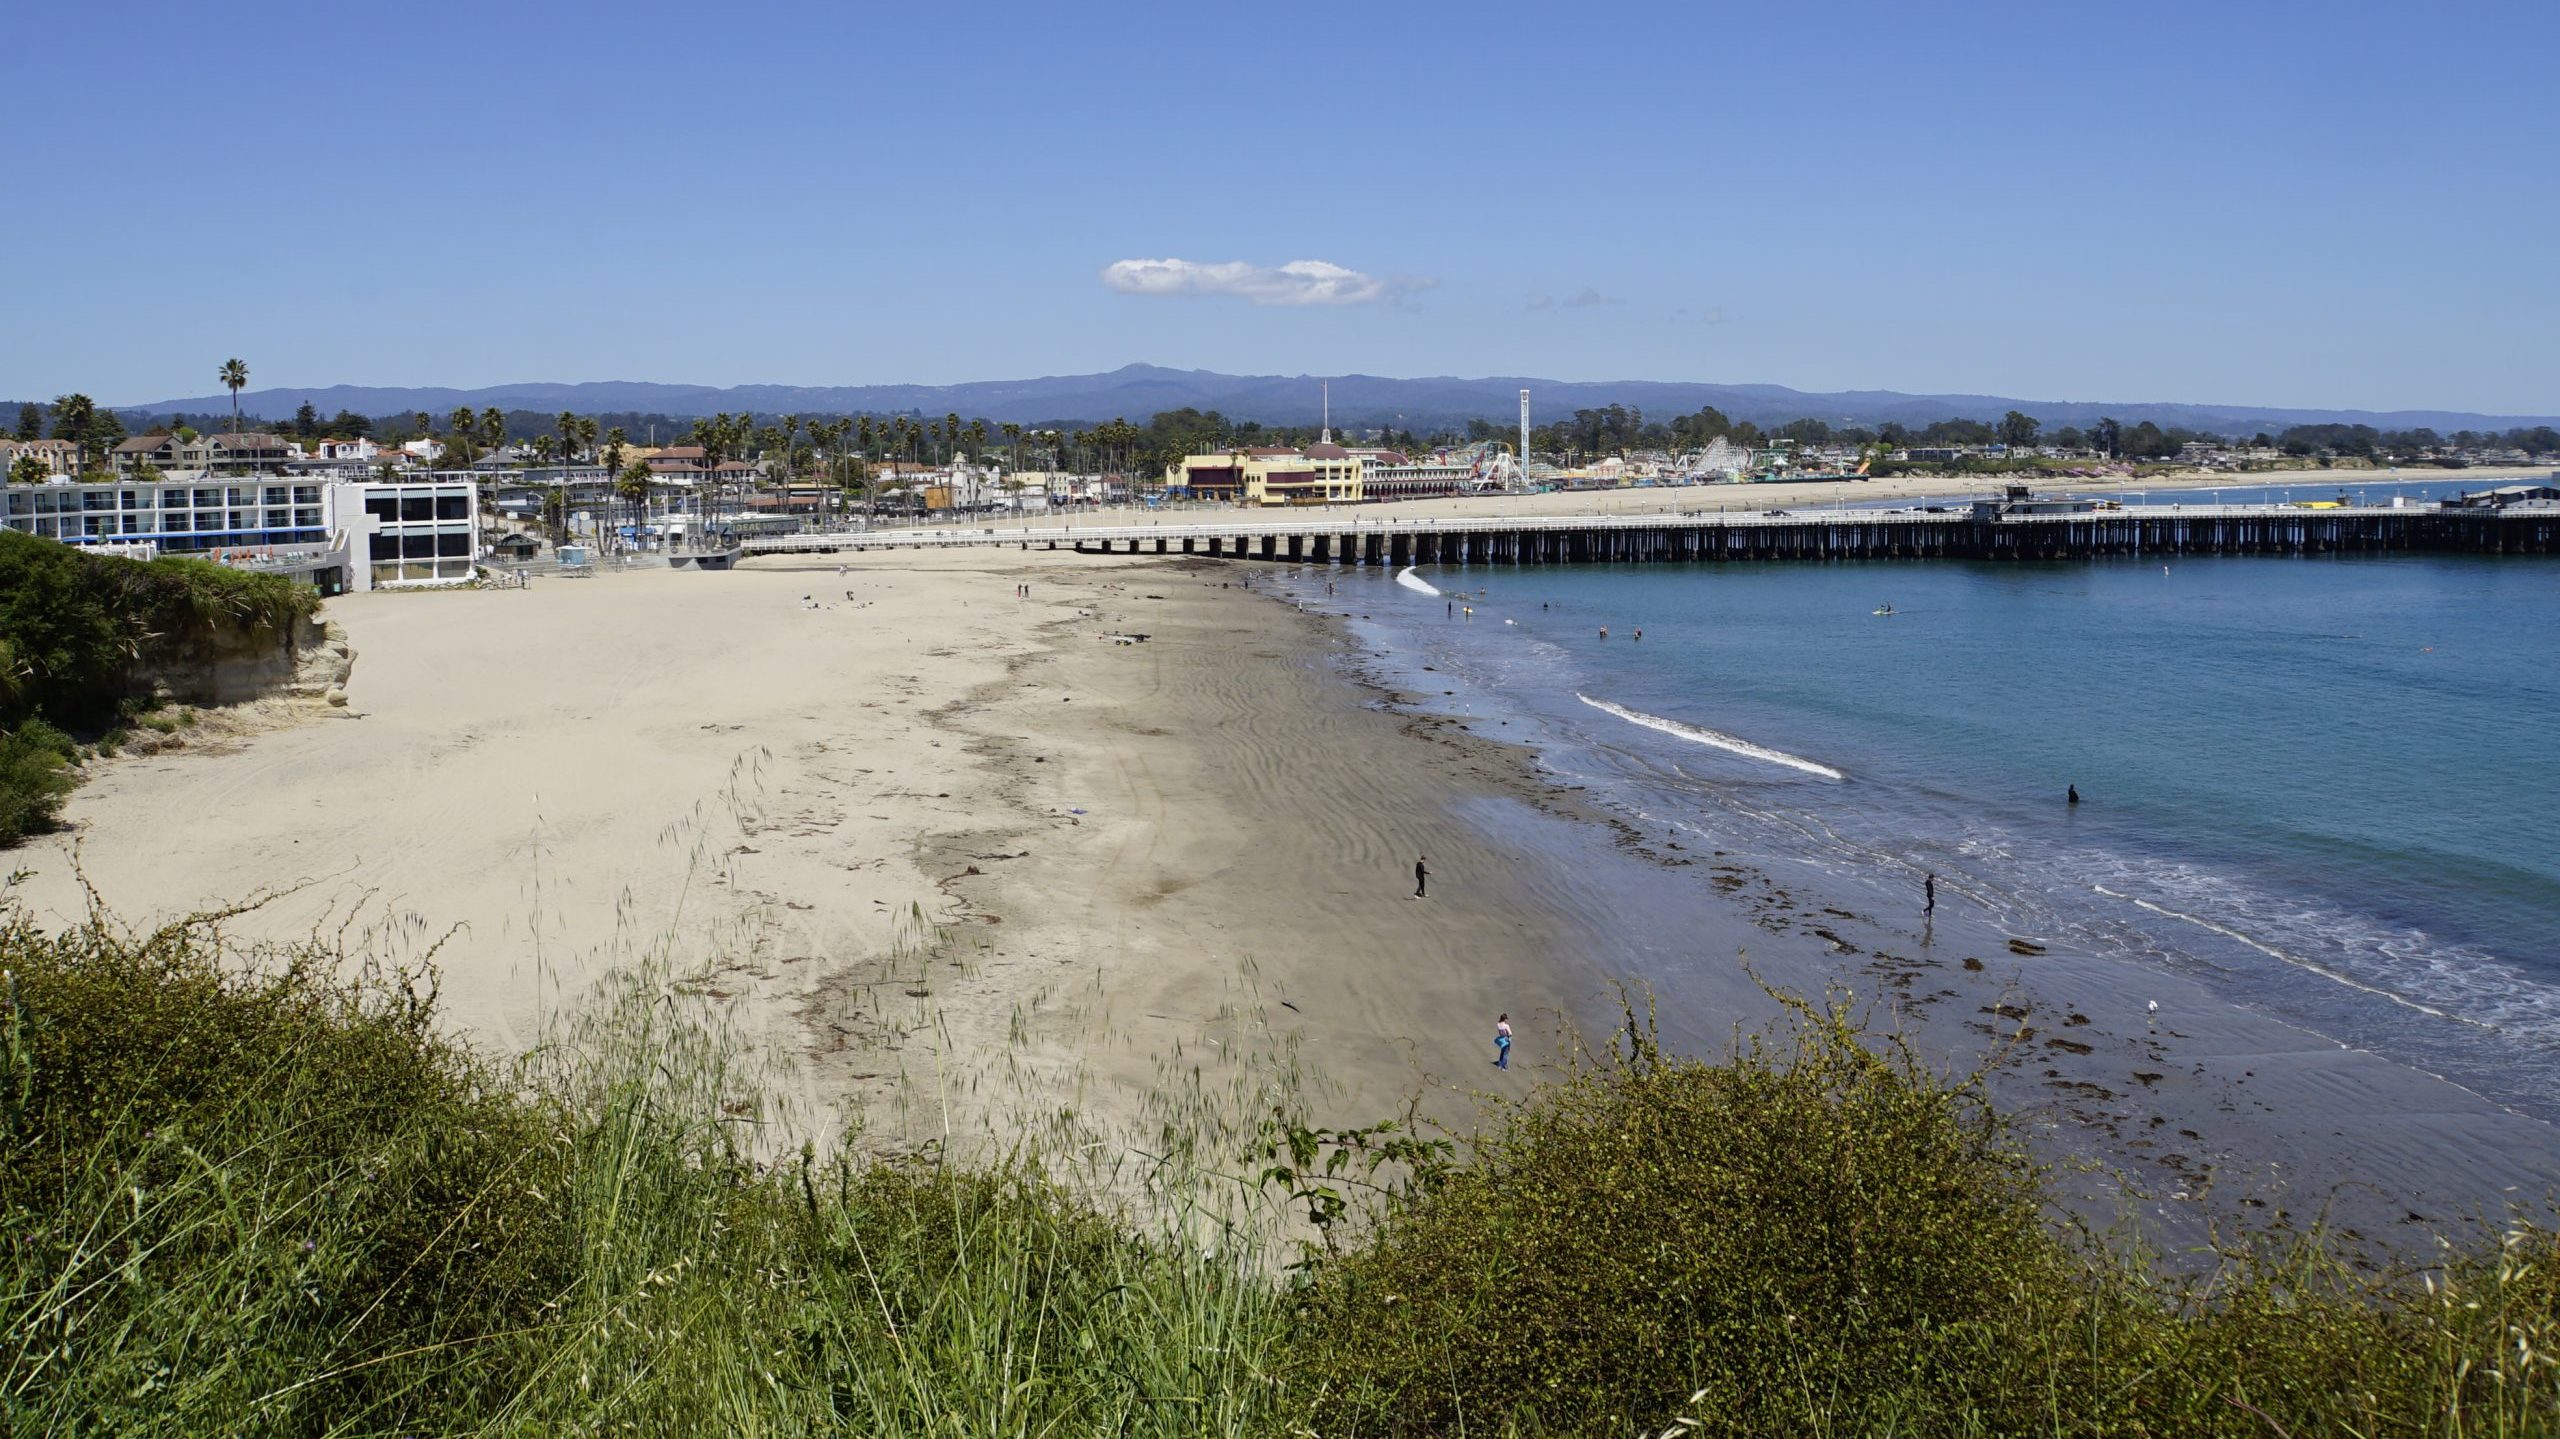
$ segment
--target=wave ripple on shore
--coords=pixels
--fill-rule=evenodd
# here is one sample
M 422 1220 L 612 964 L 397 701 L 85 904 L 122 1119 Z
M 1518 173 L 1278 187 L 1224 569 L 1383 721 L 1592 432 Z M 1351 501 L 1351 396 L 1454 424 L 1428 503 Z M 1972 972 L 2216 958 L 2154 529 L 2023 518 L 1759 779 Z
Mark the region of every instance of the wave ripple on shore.
M 1630 709 L 1606 700 L 1595 699 L 1577 692 L 1576 698 L 1585 704 L 1637 725 L 1739 755 L 1837 781 L 1846 780 L 1841 771 L 1814 761 L 1756 744 L 1731 735 Z

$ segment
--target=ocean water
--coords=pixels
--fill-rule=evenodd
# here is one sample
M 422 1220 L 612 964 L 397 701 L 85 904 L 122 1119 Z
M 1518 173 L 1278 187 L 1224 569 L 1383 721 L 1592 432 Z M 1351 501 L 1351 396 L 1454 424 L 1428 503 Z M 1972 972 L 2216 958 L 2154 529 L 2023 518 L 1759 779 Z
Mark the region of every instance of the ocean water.
M 2245 557 L 2015 567 L 1963 563 L 1423 569 L 1411 575 L 1444 596 L 1375 572 L 1308 572 L 1294 586 L 1367 616 L 1353 627 L 1400 681 L 1496 735 L 1532 744 L 1553 774 L 1638 823 L 1748 857 L 1815 870 L 1841 903 L 1913 911 L 1923 874 L 1937 874 L 1941 907 L 1974 906 L 2008 931 L 2195 975 L 2236 1001 L 2446 1076 L 2524 1112 L 2560 1120 L 2560 628 L 2560 563 L 2432 557 L 2286 559 Z

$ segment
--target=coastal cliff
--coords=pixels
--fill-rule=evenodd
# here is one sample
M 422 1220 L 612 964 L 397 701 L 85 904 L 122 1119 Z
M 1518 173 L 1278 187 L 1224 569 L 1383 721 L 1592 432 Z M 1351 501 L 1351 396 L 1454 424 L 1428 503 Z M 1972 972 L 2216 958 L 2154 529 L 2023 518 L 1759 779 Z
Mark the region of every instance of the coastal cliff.
M 281 695 L 341 706 L 352 656 L 342 631 L 317 619 L 318 595 L 308 587 L 281 577 L 243 573 L 196 559 L 168 558 L 145 562 L 94 554 L 11 530 L 0 532 L 0 847 L 54 827 L 62 802 L 89 760 L 132 746 L 144 751 L 183 744 L 175 732 L 195 719 L 152 714 L 169 703 L 228 707 Z
M 279 626 L 248 624 L 214 625 L 191 633 L 163 636 L 137 654 L 124 673 L 127 694 L 150 702 L 213 706 L 234 705 L 279 695 L 342 704 L 354 657 L 342 626 L 311 616 L 295 616 Z

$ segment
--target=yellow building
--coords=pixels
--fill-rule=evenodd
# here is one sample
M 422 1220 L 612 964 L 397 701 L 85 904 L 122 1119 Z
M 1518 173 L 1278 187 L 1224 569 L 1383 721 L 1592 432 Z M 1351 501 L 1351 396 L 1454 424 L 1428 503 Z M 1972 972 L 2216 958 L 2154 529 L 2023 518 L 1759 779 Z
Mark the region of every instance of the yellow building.
M 1195 498 L 1224 500 L 1260 507 L 1359 502 L 1363 498 L 1364 462 L 1338 445 L 1320 444 L 1300 449 L 1266 448 L 1187 457 L 1167 482 L 1179 485 Z

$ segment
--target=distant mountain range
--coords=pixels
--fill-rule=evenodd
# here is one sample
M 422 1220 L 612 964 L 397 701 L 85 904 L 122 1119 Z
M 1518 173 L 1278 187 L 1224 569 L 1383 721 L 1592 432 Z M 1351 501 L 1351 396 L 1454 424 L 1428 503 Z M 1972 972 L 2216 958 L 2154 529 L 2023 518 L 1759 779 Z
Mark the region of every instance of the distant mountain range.
M 2489 430 L 2560 422 L 2552 416 L 2501 416 L 2440 410 L 2358 411 L 2138 401 L 2092 402 L 1886 391 L 1804 392 L 1781 386 L 1644 381 L 1565 382 L 1525 377 L 1242 376 L 1134 364 L 1108 373 L 941 385 L 803 386 L 747 385 L 726 388 L 622 381 L 506 384 L 474 389 L 341 386 L 244 391 L 241 412 L 280 420 L 308 401 L 325 415 L 344 409 L 374 417 L 425 410 L 440 416 L 459 406 L 542 412 L 649 413 L 692 418 L 724 411 L 763 414 L 946 414 L 1030 424 L 1089 422 L 1119 417 L 1142 423 L 1155 412 L 1190 407 L 1275 425 L 1308 425 L 1320 418 L 1320 380 L 1330 380 L 1334 422 L 1422 430 L 1478 418 L 1508 423 L 1516 418 L 1519 389 L 1532 391 L 1533 417 L 1542 423 L 1579 409 L 1621 404 L 1661 419 L 1712 405 L 1733 418 L 1768 426 L 1810 416 L 1834 424 L 1927 423 L 1951 417 L 1994 421 L 2011 408 L 2033 415 L 2047 426 L 2086 425 L 2104 416 L 2223 433 L 2249 433 L 2311 423 L 2363 423 L 2383 429 Z M 126 412 L 203 414 L 230 411 L 230 395 L 216 394 L 115 407 Z

